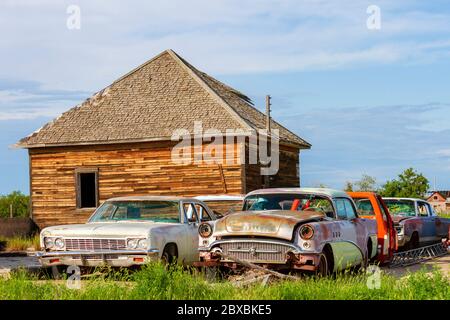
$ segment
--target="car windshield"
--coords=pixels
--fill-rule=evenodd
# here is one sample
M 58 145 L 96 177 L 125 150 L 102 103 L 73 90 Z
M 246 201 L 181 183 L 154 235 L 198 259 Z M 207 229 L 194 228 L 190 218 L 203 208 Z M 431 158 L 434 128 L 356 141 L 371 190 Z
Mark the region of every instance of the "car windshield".
M 375 213 L 374 209 L 370 200 L 366 198 L 360 198 L 358 199 L 354 198 L 357 209 L 359 214 L 363 216 L 373 216 L 376 214 Z
M 414 216 L 416 215 L 415 210 L 415 206 L 414 201 L 410 200 L 405 200 L 387 199 L 383 199 L 390 213 L 394 215 L 407 216 Z
M 131 220 L 142 221 L 148 221 L 172 223 L 180 223 L 179 208 L 179 204 L 175 201 L 108 201 L 99 207 L 89 221 L 90 222 L 119 221 Z
M 245 198 L 243 207 L 244 211 L 269 210 L 281 210 L 304 211 L 311 211 L 320 212 L 332 218 L 334 217 L 334 211 L 332 203 L 328 198 L 316 195 L 306 194 L 299 194 L 268 194 L 252 195 Z

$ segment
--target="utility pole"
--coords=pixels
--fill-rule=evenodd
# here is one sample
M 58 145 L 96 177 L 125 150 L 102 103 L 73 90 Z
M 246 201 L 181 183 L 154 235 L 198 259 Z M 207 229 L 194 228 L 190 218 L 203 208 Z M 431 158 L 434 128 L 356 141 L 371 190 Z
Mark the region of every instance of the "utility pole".
M 13 205 L 11 202 L 10 207 L 10 218 L 13 218 Z
M 269 135 L 271 128 L 271 123 L 270 119 L 271 119 L 270 115 L 271 109 L 271 97 L 270 95 L 266 95 L 266 126 L 267 134 Z
M 267 143 L 269 146 L 269 138 L 271 130 L 271 118 L 270 114 L 271 110 L 271 97 L 270 95 L 266 95 L 266 123 L 267 139 Z M 270 186 L 270 177 L 267 175 L 266 174 L 263 178 L 264 188 L 269 188 Z M 268 146 L 267 150 L 268 154 L 270 152 L 270 148 Z

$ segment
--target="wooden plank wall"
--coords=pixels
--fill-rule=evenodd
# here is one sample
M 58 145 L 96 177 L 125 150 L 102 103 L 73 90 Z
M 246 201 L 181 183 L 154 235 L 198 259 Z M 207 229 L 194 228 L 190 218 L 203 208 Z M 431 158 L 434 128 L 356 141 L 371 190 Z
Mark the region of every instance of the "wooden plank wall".
M 297 166 L 299 166 L 299 149 L 286 146 L 280 144 L 279 151 L 279 169 L 276 175 L 270 177 L 269 188 L 290 187 L 300 187 L 299 168 L 297 171 Z M 258 164 L 249 164 L 248 159 L 245 165 L 245 177 L 246 193 L 258 189 L 264 188 L 264 179 L 261 175 L 261 166 Z M 246 145 L 247 149 L 253 147 Z
M 223 164 L 221 168 L 216 164 L 194 164 L 186 165 L 176 164 L 171 161 L 171 152 L 174 142 L 156 142 L 124 145 L 107 145 L 30 149 L 30 165 L 32 209 L 32 215 L 34 220 L 40 228 L 52 225 L 75 223 L 84 223 L 92 213 L 93 209 L 76 209 L 75 170 L 79 168 L 98 168 L 99 176 L 99 197 L 100 203 L 107 199 L 112 197 L 134 195 L 171 195 L 192 196 L 208 194 L 238 194 L 243 193 L 242 173 L 241 164 Z M 236 158 L 238 148 L 236 143 L 234 147 Z

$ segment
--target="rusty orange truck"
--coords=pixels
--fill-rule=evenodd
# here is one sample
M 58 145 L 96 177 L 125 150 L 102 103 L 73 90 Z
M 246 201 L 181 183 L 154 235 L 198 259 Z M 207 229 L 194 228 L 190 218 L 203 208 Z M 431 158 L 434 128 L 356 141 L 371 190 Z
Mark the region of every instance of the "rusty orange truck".
M 359 216 L 368 219 L 375 219 L 377 222 L 377 235 L 378 239 L 377 252 L 377 256 L 376 260 L 380 261 L 380 263 L 388 263 L 392 258 L 394 253 L 397 249 L 397 235 L 392 218 L 386 205 L 380 195 L 373 192 L 347 192 L 354 200 L 358 210 Z

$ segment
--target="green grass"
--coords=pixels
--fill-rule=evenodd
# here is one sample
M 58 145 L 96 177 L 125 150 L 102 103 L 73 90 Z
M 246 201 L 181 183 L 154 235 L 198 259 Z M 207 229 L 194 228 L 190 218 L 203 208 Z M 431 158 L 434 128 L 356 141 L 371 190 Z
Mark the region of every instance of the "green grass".
M 195 272 L 190 272 L 174 266 L 169 272 L 159 262 L 144 267 L 142 270 L 132 273 L 125 271 L 104 273 L 89 280 L 83 280 L 81 289 L 68 289 L 65 280 L 56 281 L 40 276 L 31 276 L 22 271 L 14 274 L 8 279 L 0 279 L 0 300 L 11 299 L 87 299 L 98 300 L 147 299 L 177 300 L 182 299 L 194 300 L 213 299 L 268 299 L 304 299 L 308 300 L 315 299 L 369 300 L 388 299 L 431 299 L 450 300 L 450 288 L 448 280 L 438 270 L 428 273 L 423 270 L 409 275 L 401 279 L 396 279 L 387 275 L 381 275 L 381 289 L 369 289 L 366 283 L 368 277 L 364 274 L 350 275 L 340 275 L 335 278 L 316 278 L 306 277 L 298 281 L 280 281 L 264 286 L 260 284 L 255 284 L 249 287 L 239 288 L 226 281 L 211 283 L 205 280 L 202 274 Z
M 35 250 L 39 250 L 40 248 L 40 244 L 39 235 L 34 235 L 36 236 L 28 237 L 20 237 L 4 238 L 0 238 L 0 250 L 3 251 L 24 251 L 28 249 L 29 248 L 34 248 Z
M 438 216 L 445 218 L 449 218 L 450 220 L 450 212 L 445 212 L 447 213 L 439 213 Z

